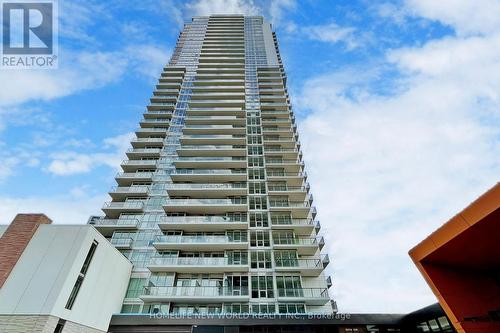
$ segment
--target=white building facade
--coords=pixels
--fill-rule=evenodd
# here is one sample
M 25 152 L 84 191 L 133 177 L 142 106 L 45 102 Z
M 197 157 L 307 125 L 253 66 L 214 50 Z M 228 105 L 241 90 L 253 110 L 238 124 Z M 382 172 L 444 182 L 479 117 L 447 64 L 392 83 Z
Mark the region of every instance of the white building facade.
M 286 79 L 275 34 L 262 17 L 212 16 L 195 18 L 183 28 L 170 62 L 164 69 L 142 120 L 122 165 L 123 171 L 116 176 L 117 186 L 110 191 L 111 200 L 102 207 L 105 215 L 88 220 L 123 253 L 134 265 L 125 300 L 121 310 L 123 314 L 156 313 L 183 315 L 210 313 L 331 313 L 335 311 L 329 296 L 330 279 L 322 272 L 330 260 L 320 252 L 324 244 L 307 180 L 296 126 L 286 86 Z

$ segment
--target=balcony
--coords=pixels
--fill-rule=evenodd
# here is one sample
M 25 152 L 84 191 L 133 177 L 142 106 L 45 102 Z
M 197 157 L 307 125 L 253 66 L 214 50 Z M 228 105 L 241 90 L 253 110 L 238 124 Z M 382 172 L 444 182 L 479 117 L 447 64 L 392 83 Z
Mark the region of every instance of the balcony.
M 135 131 L 137 132 L 135 132 L 138 138 L 143 138 L 154 135 L 155 136 L 160 136 L 165 137 L 167 132 L 167 128 L 151 128 L 146 127 L 144 128 L 140 128 Z
M 121 213 L 127 213 L 142 212 L 144 205 L 144 203 L 140 201 L 130 201 L 128 202 L 109 202 L 105 203 L 102 209 L 106 216 L 110 218 L 118 218 Z
M 268 191 L 269 195 L 287 195 L 290 200 L 295 202 L 300 201 L 305 201 L 309 190 L 309 185 L 303 186 L 289 186 L 286 184 L 280 185 L 282 184 L 276 185 L 269 183 L 268 186 Z
M 178 156 L 246 156 L 247 152 L 246 145 L 181 145 L 181 147 L 177 149 Z
M 147 146 L 153 146 L 161 148 L 163 145 L 164 138 L 136 138 L 131 141 L 132 148 L 143 148 Z
M 147 159 L 143 160 L 126 160 L 122 161 L 121 165 L 122 169 L 126 172 L 130 171 L 134 171 L 138 169 L 142 169 L 146 168 L 148 169 L 152 169 L 156 168 L 157 163 L 159 159 Z
M 177 196 L 200 197 L 208 198 L 230 196 L 245 196 L 247 193 L 247 184 L 242 182 L 242 183 L 194 183 L 175 183 L 167 184 L 167 192 L 169 196 L 173 197 Z
M 245 115 L 245 110 L 243 110 L 243 106 L 239 107 L 226 107 L 224 106 L 216 108 L 210 107 L 214 105 L 212 104 L 208 107 L 194 107 L 199 104 L 194 103 L 190 103 L 189 107 L 187 111 L 187 117 L 198 116 L 202 116 L 200 115 L 207 116 L 240 116 L 240 117 Z
M 221 214 L 229 212 L 237 212 L 246 211 L 248 207 L 246 201 L 241 199 L 168 199 L 164 208 L 166 212 L 182 212 L 195 215 L 198 214 Z
M 303 302 L 309 305 L 323 305 L 329 302 L 330 298 L 327 289 L 323 288 L 300 288 L 290 289 L 278 288 L 278 301 L 287 302 Z
M 316 221 L 312 219 L 283 219 L 276 217 L 271 216 L 271 221 L 272 229 L 279 230 L 292 230 L 299 234 L 303 234 L 312 232 L 316 225 Z
M 149 186 L 113 186 L 109 192 L 109 194 L 113 200 L 119 201 L 123 200 L 129 196 L 145 196 L 147 195 L 149 190 Z
M 152 257 L 147 267 L 151 272 L 165 272 L 188 273 L 205 273 L 209 272 L 212 273 L 235 272 L 249 272 L 248 260 L 244 260 L 240 262 L 235 262 L 226 257 Z
M 153 173 L 154 172 L 119 172 L 115 177 L 115 179 L 120 186 L 129 186 L 134 182 L 148 182 L 152 181 Z
M 157 157 L 159 158 L 161 152 L 161 148 L 131 148 L 126 151 L 127 158 L 131 158 L 152 157 Z
M 230 230 L 247 229 L 248 225 L 247 221 L 236 220 L 225 216 L 167 216 L 158 223 L 161 230 L 183 230 L 188 232 L 199 231 L 219 231 Z
M 231 182 L 241 182 L 246 181 L 247 177 L 247 173 L 245 169 L 178 169 L 173 173 L 171 175 L 171 179 L 175 182 L 188 182 L 209 183 L 220 182 L 224 183 Z
M 328 288 L 331 288 L 332 286 L 333 285 L 331 276 L 328 276 L 326 279 L 326 283 Z
M 183 157 L 178 157 L 178 159 L 174 161 L 176 168 L 237 168 L 246 168 L 247 164 L 247 159 L 243 156 L 209 156 L 205 157 L 189 156 L 181 156 Z
M 191 236 L 190 235 L 184 236 L 158 236 L 153 243 L 153 246 L 158 250 L 179 250 L 202 251 L 212 251 L 234 249 L 248 249 L 248 241 L 246 231 L 238 239 L 230 237 L 227 235 L 213 235 Z
M 307 174 L 304 172 L 291 172 L 271 169 L 267 169 L 266 173 L 266 177 L 271 181 L 286 181 L 289 186 L 302 186 L 303 182 L 307 179 Z
M 228 116 L 190 116 L 185 117 L 186 124 L 189 125 L 211 125 L 209 124 L 216 125 L 238 125 L 242 126 L 246 124 L 246 117 Z
M 275 249 L 280 250 L 286 250 L 288 249 L 293 250 L 297 250 L 298 255 L 315 255 L 318 250 L 321 250 L 324 245 L 324 241 L 323 237 L 314 238 L 300 237 L 292 238 L 286 237 L 280 238 L 279 236 L 273 235 L 273 244 Z
M 173 95 L 177 96 L 179 92 L 179 89 L 155 89 L 153 92 L 154 96 L 172 95 Z
M 196 134 L 194 135 L 183 135 L 180 139 L 181 144 L 186 145 L 202 145 L 206 144 L 219 145 L 246 145 L 246 135 L 242 134 L 226 135 L 210 135 L 206 134 L 204 135 Z
M 149 111 L 160 110 L 168 110 L 173 111 L 175 107 L 176 103 L 174 102 L 152 102 L 147 106 L 147 110 Z
M 149 118 L 145 119 L 142 119 L 139 123 L 142 128 L 154 127 L 152 128 L 154 128 L 158 126 L 168 126 L 170 122 L 170 119 L 164 118 Z
M 112 238 L 110 243 L 118 249 L 130 249 L 132 248 L 133 240 L 132 238 Z
M 165 119 L 165 121 L 169 121 L 173 114 L 173 111 L 153 110 L 154 111 L 149 111 L 143 114 L 145 120 L 146 119 Z
M 312 276 L 318 276 L 324 271 L 324 266 L 321 258 L 317 257 L 316 258 L 304 259 L 287 259 L 275 260 L 275 268 L 276 272 L 284 273 L 295 272 L 299 272 L 303 276 L 311 277 Z
M 102 234 L 106 237 L 112 236 L 113 232 L 117 230 L 124 230 L 133 231 L 137 229 L 140 223 L 138 219 L 107 219 L 103 217 L 94 217 L 87 223 L 92 225 Z
M 294 133 L 294 132 L 291 126 L 287 126 L 285 123 L 285 126 L 263 126 L 263 129 L 262 127 L 263 134 L 287 134 Z
M 185 134 L 241 134 L 245 134 L 246 128 L 244 125 L 203 125 L 197 124 L 199 125 L 185 125 L 183 132 Z
M 248 288 L 244 287 L 240 288 L 222 287 L 200 287 L 164 286 L 145 287 L 144 294 L 139 297 L 146 302 L 173 302 L 196 303 L 230 302 L 248 302 L 249 298 Z

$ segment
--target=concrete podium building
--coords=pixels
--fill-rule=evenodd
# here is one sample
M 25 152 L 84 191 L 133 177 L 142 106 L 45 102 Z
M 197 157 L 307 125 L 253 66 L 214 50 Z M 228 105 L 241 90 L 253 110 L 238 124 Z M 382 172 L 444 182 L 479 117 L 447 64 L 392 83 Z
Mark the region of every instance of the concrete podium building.
M 132 264 L 112 246 L 102 235 L 89 225 L 52 225 L 50 219 L 41 214 L 19 214 L 9 226 L 0 226 L 0 333 L 24 333 L 28 332 L 47 333 L 94 333 L 107 332 L 112 315 L 120 311 L 122 301 L 126 291 Z
M 133 263 L 132 275 L 122 310 L 123 314 L 152 313 L 185 314 L 222 313 L 332 313 L 336 308 L 327 291 L 332 282 L 323 272 L 330 259 L 320 251 L 324 245 L 304 166 L 297 129 L 286 86 L 286 76 L 280 57 L 276 36 L 262 17 L 211 16 L 195 18 L 183 28 L 169 64 L 163 70 L 122 166 L 123 171 L 116 176 L 117 186 L 110 190 L 111 201 L 103 206 L 104 216 L 92 217 L 88 222 L 95 227 Z

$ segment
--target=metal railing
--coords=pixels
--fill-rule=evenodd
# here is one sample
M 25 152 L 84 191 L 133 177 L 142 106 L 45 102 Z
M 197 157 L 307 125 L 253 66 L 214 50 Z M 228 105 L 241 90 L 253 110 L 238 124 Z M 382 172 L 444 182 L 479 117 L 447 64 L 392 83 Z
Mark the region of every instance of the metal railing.
M 323 268 L 323 266 L 321 258 L 313 258 L 311 259 L 276 259 L 275 262 L 275 267 L 286 268 Z
M 303 298 L 320 298 L 329 299 L 328 289 L 322 288 L 296 288 L 292 289 L 284 288 L 278 288 L 278 297 L 282 297 Z
M 180 297 L 187 297 L 191 298 L 196 297 L 208 297 L 231 296 L 239 297 L 240 296 L 249 296 L 249 291 L 247 287 L 242 287 L 238 288 L 223 286 L 218 287 L 216 286 L 206 286 L 208 287 L 200 286 L 150 286 L 144 288 L 144 295 L 151 296 Z
M 247 233 L 241 233 L 237 238 L 227 235 L 210 235 L 178 236 L 173 236 L 163 235 L 155 237 L 155 243 L 168 243 L 172 244 L 193 243 L 193 244 L 200 243 L 244 243 L 248 242 Z
M 234 261 L 229 258 L 225 257 L 152 257 L 149 262 L 149 265 L 160 266 L 205 266 L 209 267 L 220 266 L 243 265 L 248 265 L 248 259 L 242 258 L 242 261 Z

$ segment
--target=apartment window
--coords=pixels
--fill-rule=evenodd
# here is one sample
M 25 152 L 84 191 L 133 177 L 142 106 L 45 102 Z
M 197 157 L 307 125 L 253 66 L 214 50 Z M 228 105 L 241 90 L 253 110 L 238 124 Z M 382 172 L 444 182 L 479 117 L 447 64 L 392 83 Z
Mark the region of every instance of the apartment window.
M 270 239 L 268 231 L 263 231 L 257 230 L 259 231 L 252 231 L 250 237 L 250 245 L 253 247 L 265 247 L 270 246 Z
M 276 279 L 279 297 L 303 297 L 303 293 L 300 276 L 277 276 Z
M 251 298 L 274 298 L 273 276 L 252 276 L 251 279 L 252 293 Z
M 144 286 L 145 286 L 147 282 L 147 278 L 131 278 L 129 282 L 129 283 L 125 298 L 138 298 L 143 292 Z
M 279 304 L 279 313 L 305 313 L 305 305 L 303 304 L 283 303 L 281 304 Z
M 255 125 L 253 126 L 257 125 L 260 125 L 260 118 L 258 117 L 248 117 L 247 120 L 247 125 L 251 125 L 249 126 Z
M 224 312 L 229 313 L 248 313 L 249 311 L 249 305 L 244 303 L 232 303 L 228 304 L 224 304 Z
M 263 210 L 267 209 L 267 197 L 265 196 L 251 196 L 249 197 L 250 201 L 249 209 L 252 210 Z
M 257 126 L 248 126 L 247 129 L 247 134 L 252 135 L 252 134 L 255 135 L 260 135 L 261 133 L 261 128 Z
M 250 213 L 250 223 L 249 221 L 250 227 L 268 227 L 269 225 L 268 220 L 268 216 L 266 212 L 257 212 L 255 213 Z
M 264 161 L 262 157 L 249 157 L 248 160 L 248 166 L 251 167 L 263 167 L 264 165 Z
M 297 254 L 295 250 L 283 250 L 279 251 L 275 251 L 274 253 L 275 261 L 277 267 L 293 267 L 298 266 L 298 263 Z
M 153 286 L 169 286 L 173 285 L 174 279 L 174 273 L 166 272 L 153 272 L 150 277 L 149 280 L 149 284 Z
M 85 277 L 92 259 L 97 247 L 98 242 L 94 240 L 88 252 L 76 281 L 71 292 L 68 300 L 65 307 L 66 309 L 71 310 Z
M 262 137 L 260 136 L 255 136 L 249 135 L 247 139 L 248 144 L 262 144 Z
M 276 309 L 275 308 L 275 304 L 269 303 L 259 303 L 257 304 L 252 304 L 252 312 L 255 313 L 275 313 Z
M 248 264 L 248 252 L 244 251 L 229 251 L 227 252 L 228 264 L 231 265 L 244 265 Z
M 248 178 L 251 180 L 260 180 L 265 178 L 264 169 L 248 169 Z
M 263 154 L 263 150 L 262 146 L 248 146 L 248 155 L 261 155 Z
M 65 325 L 66 321 L 62 319 L 59 319 L 57 324 L 54 330 L 54 333 L 62 333 L 63 330 Z
M 254 269 L 269 269 L 272 267 L 271 258 L 271 252 L 269 251 L 253 251 L 255 252 L 251 252 L 251 268 Z
M 249 193 L 252 194 L 265 194 L 266 192 L 266 184 L 263 182 L 249 182 Z
M 125 304 L 122 306 L 121 313 L 140 313 L 141 308 L 141 304 Z

